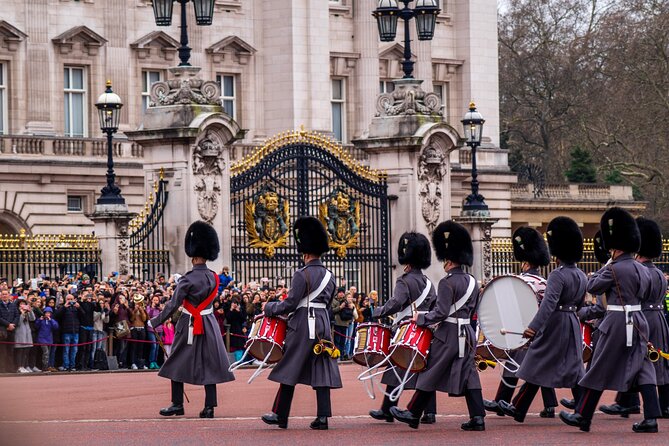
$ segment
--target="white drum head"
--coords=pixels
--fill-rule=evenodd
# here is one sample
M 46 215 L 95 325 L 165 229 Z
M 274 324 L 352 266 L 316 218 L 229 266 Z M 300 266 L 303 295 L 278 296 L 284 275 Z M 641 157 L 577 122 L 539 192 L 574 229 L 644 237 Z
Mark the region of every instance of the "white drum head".
M 521 347 L 526 344 L 529 340 L 517 334 L 508 333 L 503 335 L 500 330 L 521 333 L 525 330 L 538 311 L 537 297 L 534 289 L 519 276 L 501 276 L 492 280 L 483 290 L 477 314 L 481 330 L 493 346 L 507 350 L 513 350 Z

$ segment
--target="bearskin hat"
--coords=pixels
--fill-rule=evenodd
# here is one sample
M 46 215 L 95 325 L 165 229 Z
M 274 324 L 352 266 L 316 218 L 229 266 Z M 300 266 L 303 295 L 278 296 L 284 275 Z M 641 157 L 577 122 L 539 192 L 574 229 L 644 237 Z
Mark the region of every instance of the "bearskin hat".
M 513 233 L 512 241 L 514 257 L 521 262 L 526 262 L 534 266 L 547 266 L 550 262 L 550 256 L 547 245 L 542 235 L 534 228 L 524 226 L 519 228 Z
M 424 235 L 414 232 L 405 232 L 400 238 L 398 246 L 398 259 L 400 264 L 405 265 L 410 265 L 415 268 L 424 269 L 430 266 L 432 253 L 429 241 Z
M 220 246 L 216 230 L 209 224 L 203 221 L 196 221 L 190 225 L 186 233 L 185 240 L 185 251 L 188 256 L 192 258 L 197 257 L 201 257 L 211 261 L 215 260 L 218 256 L 220 250 Z
M 328 234 L 320 221 L 314 217 L 300 217 L 294 222 L 293 230 L 298 252 L 305 254 L 321 255 L 325 253 L 329 250 L 329 245 Z
M 594 250 L 594 255 L 597 260 L 601 265 L 607 263 L 610 258 L 610 254 L 603 244 L 603 240 L 601 235 L 601 231 L 597 231 L 595 235 L 593 240 Z
M 617 249 L 627 253 L 634 253 L 638 252 L 641 241 L 641 236 L 636 221 L 629 212 L 619 207 L 612 207 L 605 212 L 602 217 L 600 223 L 600 228 L 604 244 L 607 250 Z
M 637 253 L 641 256 L 650 259 L 658 258 L 662 253 L 662 244 L 663 244 L 661 231 L 659 226 L 655 221 L 641 217 L 637 217 L 636 221 L 639 229 L 641 240 L 640 247 Z
M 583 251 L 583 237 L 580 229 L 575 221 L 568 217 L 562 216 L 554 218 L 548 225 L 547 230 L 547 236 L 550 253 L 564 263 L 574 263 L 578 262 L 582 259 Z
M 470 266 L 473 264 L 473 247 L 470 235 L 464 226 L 451 220 L 449 220 L 439 224 L 435 229 L 432 236 L 432 243 L 436 253 L 437 257 L 440 261 L 450 260 L 459 264 Z

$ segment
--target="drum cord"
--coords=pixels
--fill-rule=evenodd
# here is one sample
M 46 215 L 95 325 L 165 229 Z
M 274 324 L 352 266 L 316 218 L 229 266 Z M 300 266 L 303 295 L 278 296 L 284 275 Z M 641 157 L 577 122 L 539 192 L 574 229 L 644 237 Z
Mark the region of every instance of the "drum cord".
M 246 383 L 250 384 L 264 371 L 272 367 L 267 365 L 267 363 L 276 345 L 272 344 L 271 348 L 261 363 Z M 255 358 L 245 361 L 243 360 L 249 352 L 252 347 L 254 342 L 252 342 L 249 346 L 244 352 L 241 359 L 237 361 L 230 365 L 228 371 L 233 372 L 245 365 L 252 364 L 255 360 Z

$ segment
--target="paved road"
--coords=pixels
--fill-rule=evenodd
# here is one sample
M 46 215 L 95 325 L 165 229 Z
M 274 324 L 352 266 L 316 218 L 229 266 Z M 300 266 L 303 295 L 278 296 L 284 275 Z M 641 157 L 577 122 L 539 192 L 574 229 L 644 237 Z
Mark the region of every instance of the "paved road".
M 372 420 L 366 415 L 369 410 L 378 406 L 379 402 L 370 400 L 356 376 L 361 370 L 359 366 L 348 364 L 340 366 L 345 388 L 333 392 L 333 416 L 328 432 L 312 432 L 308 427 L 315 411 L 315 393 L 306 387 L 297 387 L 289 429 L 284 431 L 261 423 L 259 416 L 270 409 L 277 386 L 263 375 L 250 385 L 245 383 L 251 373 L 248 369 L 236 372 L 237 382 L 219 386 L 219 406 L 214 420 L 201 420 L 196 416 L 203 405 L 204 396 L 201 388 L 185 386 L 192 403 L 186 405 L 186 417 L 165 419 L 158 416 L 158 409 L 168 404 L 170 382 L 157 376 L 155 372 L 0 376 L 0 445 L 192 445 L 196 444 L 255 445 L 309 445 L 321 442 L 338 445 L 414 445 L 444 443 L 464 445 L 501 444 L 562 444 L 657 445 L 666 444 L 669 420 L 660 420 L 660 434 L 633 434 L 630 425 L 641 418 L 639 414 L 627 420 L 602 414 L 596 414 L 592 432 L 584 433 L 562 424 L 558 419 L 542 419 L 537 416 L 541 402 L 534 405 L 525 423 L 521 425 L 507 417 L 487 416 L 485 433 L 462 432 L 458 426 L 467 419 L 464 399 L 439 394 L 437 424 L 423 427 L 416 431 L 401 423 L 385 423 Z M 493 396 L 499 379 L 498 371 L 485 371 L 482 376 L 484 396 Z M 402 397 L 400 405 L 404 408 L 411 391 Z M 607 392 L 603 399 L 608 403 L 614 396 Z M 560 390 L 557 397 L 568 396 L 568 391 Z

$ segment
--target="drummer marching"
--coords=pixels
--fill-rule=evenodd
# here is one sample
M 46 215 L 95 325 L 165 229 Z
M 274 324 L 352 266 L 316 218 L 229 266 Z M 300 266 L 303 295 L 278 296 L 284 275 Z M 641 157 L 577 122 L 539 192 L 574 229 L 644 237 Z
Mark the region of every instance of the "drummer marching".
M 398 247 L 398 262 L 404 266 L 404 274 L 397 279 L 392 297 L 381 307 L 375 309 L 372 316 L 376 319 L 383 318 L 394 314 L 393 326 L 410 319 L 412 315 L 412 308 L 422 311 L 429 311 L 433 306 L 436 299 L 436 293 L 434 287 L 428 278 L 421 271 L 430 266 L 432 254 L 429 241 L 424 235 L 414 232 L 408 232 L 401 235 Z M 369 411 L 369 415 L 375 419 L 391 422 L 395 420 L 390 412 L 390 408 L 397 405 L 396 401 L 392 401 L 390 396 L 400 384 L 399 376 L 391 366 L 383 375 L 381 383 L 386 384 L 386 390 L 381 409 Z M 435 423 L 436 405 L 436 395 L 430 399 L 420 423 L 427 424 Z M 416 375 L 413 375 L 411 379 L 404 384 L 404 389 L 415 389 Z
M 406 410 L 401 410 L 397 407 L 391 407 L 390 412 L 396 420 L 409 424 L 411 428 L 417 429 L 421 416 L 436 391 L 446 392 L 453 396 L 465 396 L 471 419 L 460 426 L 465 431 L 485 431 L 484 411 L 480 380 L 474 363 L 475 343 L 475 335 L 470 320 L 478 301 L 478 289 L 475 278 L 463 271 L 462 265 L 472 266 L 473 260 L 473 248 L 469 232 L 461 225 L 452 221 L 446 221 L 437 226 L 431 239 L 438 259 L 444 262 L 444 269 L 447 274 L 439 283 L 436 304 L 430 312 L 415 312 L 412 319 L 418 327 L 426 327 L 437 324 L 431 345 L 426 369 L 419 374 L 416 383 L 416 391 Z

